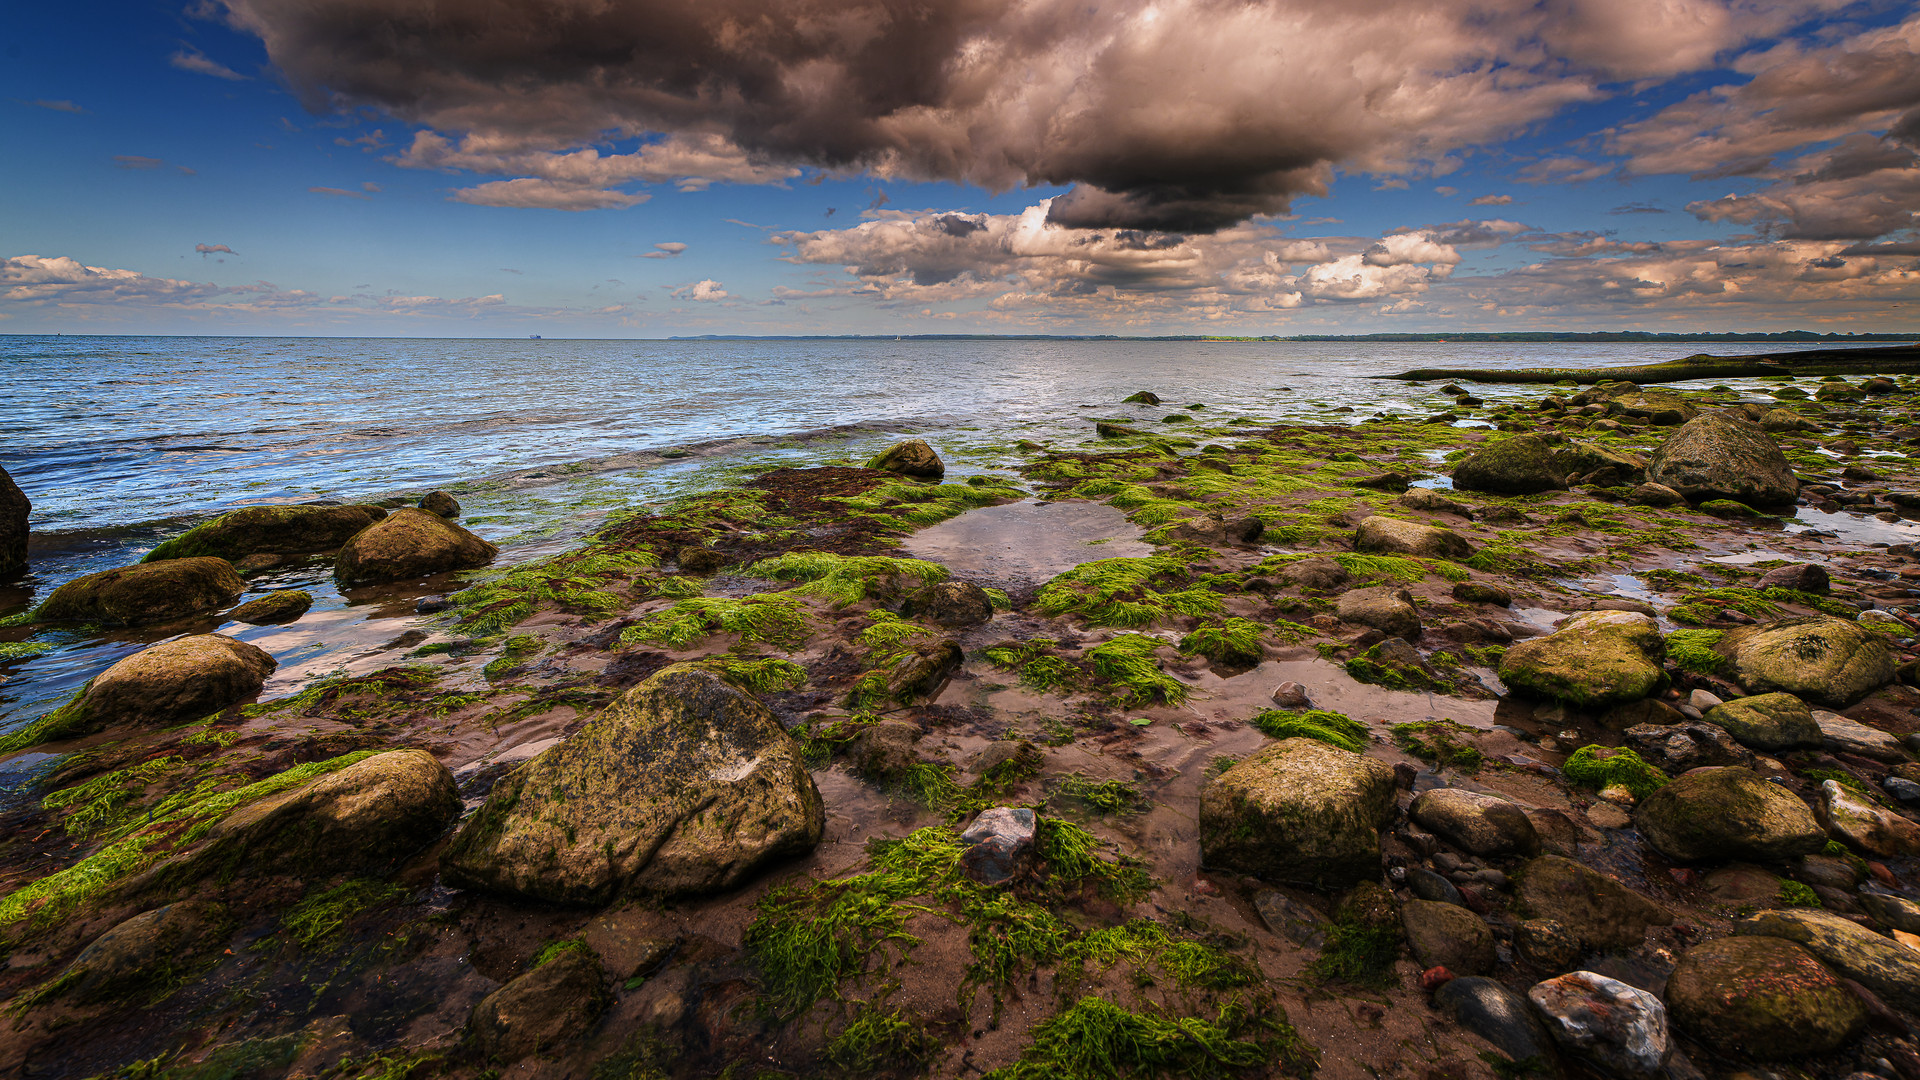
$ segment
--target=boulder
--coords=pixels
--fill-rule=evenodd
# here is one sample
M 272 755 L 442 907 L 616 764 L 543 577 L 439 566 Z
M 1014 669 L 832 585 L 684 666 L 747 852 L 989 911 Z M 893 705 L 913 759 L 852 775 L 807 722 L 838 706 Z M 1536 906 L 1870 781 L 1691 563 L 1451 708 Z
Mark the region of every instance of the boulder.
M 10 575 L 24 568 L 27 561 L 27 544 L 31 506 L 30 500 L 4 469 L 0 467 L 0 575 Z
M 1739 743 L 1753 749 L 1771 753 L 1789 749 L 1817 748 L 1823 744 L 1823 736 L 1810 708 L 1793 694 L 1775 692 L 1733 699 L 1710 709 L 1703 716 L 1704 721 L 1722 728 Z
M 944 476 L 945 468 L 944 463 L 930 445 L 923 440 L 913 439 L 897 443 L 870 461 L 867 468 L 890 472 L 911 477 L 937 479 Z
M 1860 999 L 1805 949 L 1781 938 L 1737 936 L 1707 942 L 1690 949 L 1679 961 L 1667 982 L 1666 999 L 1675 1025 L 1720 1053 L 1770 1060 L 1833 1052 L 1863 1032 L 1868 1014 Z
M 1031 808 L 993 807 L 981 812 L 962 834 L 961 868 L 974 881 L 991 886 L 1006 884 L 1030 869 L 1034 858 L 1037 817 Z
M 158 727 L 206 716 L 255 696 L 278 665 L 271 655 L 253 645 L 223 635 L 208 634 L 184 637 L 156 644 L 115 663 L 90 682 L 75 700 L 87 713 L 86 727 L 121 726 Z
M 1714 650 L 1729 662 L 1734 676 L 1751 695 L 1783 691 L 1821 705 L 1846 707 L 1893 680 L 1896 664 L 1886 644 L 1877 635 L 1855 623 L 1822 615 L 1809 615 L 1731 629 L 1714 645 Z
M 1662 664 L 1666 643 L 1653 619 L 1635 612 L 1595 611 L 1568 618 L 1553 634 L 1511 645 L 1499 663 L 1498 675 L 1510 687 L 1539 696 L 1557 699 L 1584 708 L 1599 708 L 1641 699 L 1666 687 L 1668 680 Z
M 1704 722 L 1682 722 L 1668 725 L 1643 724 L 1628 728 L 1624 733 L 1625 745 L 1639 754 L 1644 761 L 1671 775 L 1682 773 L 1697 767 L 1730 766 L 1753 767 L 1756 756 L 1720 728 Z
M 1571 930 L 1551 919 L 1526 919 L 1513 926 L 1513 944 L 1519 955 L 1534 964 L 1553 972 L 1563 972 L 1577 962 L 1583 951 L 1582 943 Z
M 1830 835 L 1858 851 L 1880 858 L 1920 856 L 1920 825 L 1902 816 L 1876 806 L 1867 797 L 1853 791 L 1832 778 L 1821 782 L 1819 799 L 1816 805 L 1816 815 Z
M 1510 607 L 1513 600 L 1511 592 L 1505 588 L 1481 582 L 1463 581 L 1453 585 L 1451 591 L 1452 598 L 1462 603 L 1479 604 L 1487 604 L 1502 607 Z
M 305 614 L 311 608 L 313 601 L 311 594 L 301 590 L 279 590 L 267 594 L 245 603 L 229 611 L 226 616 L 229 620 L 254 625 L 282 624 L 295 621 Z
M 445 572 L 477 569 L 491 563 L 498 554 L 497 546 L 434 514 L 411 508 L 402 508 L 353 536 L 342 546 L 336 559 L 334 576 L 344 586 L 426 577 Z
M 1532 822 L 1521 807 L 1501 798 L 1455 788 L 1435 788 L 1417 795 L 1408 808 L 1411 820 L 1476 856 L 1532 855 L 1538 852 L 1541 844 Z
M 1380 829 L 1391 819 L 1395 806 L 1394 772 L 1386 764 L 1312 739 L 1295 737 L 1270 744 L 1203 785 L 1200 806 L 1200 840 L 1203 863 L 1270 879 L 1336 889 L 1379 877 L 1381 870 Z
M 1531 918 L 1549 920 L 1562 927 L 1585 948 L 1608 951 L 1632 949 L 1642 944 L 1648 927 L 1670 925 L 1673 917 L 1669 911 L 1583 864 L 1562 856 L 1544 855 L 1529 861 L 1518 874 L 1514 897 Z
M 1822 746 L 1830 752 L 1850 754 L 1893 764 L 1907 763 L 1911 759 L 1900 739 L 1888 733 L 1826 710 L 1811 710 L 1811 715 L 1821 733 Z
M 1774 408 L 1765 411 L 1758 422 L 1762 429 L 1769 433 L 1780 433 L 1797 431 L 1818 430 L 1818 426 L 1792 410 L 1781 408 Z
M 1418 899 L 1457 905 L 1464 907 L 1467 902 L 1454 884 L 1436 872 L 1417 866 L 1407 868 L 1407 887 Z
M 1122 399 L 1122 403 L 1139 404 L 1153 406 L 1161 404 L 1162 400 L 1158 395 L 1150 391 L 1142 390 Z
M 119 625 L 143 625 L 169 621 L 220 609 L 244 592 L 247 585 L 228 561 L 219 558 L 204 557 L 179 559 L 103 571 L 71 580 L 57 588 L 35 612 L 37 619 Z
M 462 508 L 455 498 L 446 492 L 436 490 L 423 496 L 419 504 L 421 509 L 446 519 L 452 519 L 461 516 Z
M 1798 495 L 1799 483 L 1778 445 L 1759 426 L 1728 413 L 1705 413 L 1685 423 L 1655 451 L 1648 462 L 1647 479 L 1676 490 L 1692 501 L 1729 499 L 1763 509 L 1792 507 Z
M 930 645 L 917 646 L 888 659 L 882 666 L 864 674 L 846 699 L 850 707 L 867 708 L 928 703 L 937 697 L 963 663 L 964 654 L 956 640 L 949 638 Z
M 1514 1062 L 1533 1062 L 1550 1071 L 1556 1055 L 1553 1039 L 1527 1000 L 1493 979 L 1481 977 L 1461 977 L 1448 982 L 1433 995 L 1434 1004 L 1463 1027 L 1484 1039 Z
M 356 534 L 387 515 L 380 508 L 360 505 L 338 506 L 254 506 L 224 515 L 160 543 L 145 556 L 144 562 L 208 556 L 233 561 L 255 554 L 307 554 L 335 550 Z
M 1605 447 L 1594 443 L 1571 441 L 1554 451 L 1552 459 L 1555 467 L 1569 479 L 1603 474 L 1614 482 L 1608 486 L 1642 483 L 1645 479 L 1646 460 L 1638 455 Z M 1592 478 L 1587 482 L 1599 482 Z
M 961 628 L 979 625 L 992 619 L 994 611 L 991 597 L 979 586 L 969 582 L 949 580 L 930 585 L 911 595 L 903 606 L 902 613 L 908 617 L 924 618 L 942 627 Z
M 1798 563 L 1774 568 L 1766 572 L 1755 586 L 1762 589 L 1776 587 L 1811 593 L 1829 593 L 1831 583 L 1829 574 L 1824 566 L 1814 563 Z
M 811 850 L 822 839 L 824 807 L 795 742 L 758 700 L 709 672 L 674 665 L 622 696 L 573 735 L 499 781 L 481 809 L 463 826 L 441 860 L 450 883 L 549 901 L 599 905 L 625 894 L 661 896 L 708 893 L 734 887 L 776 861 Z
M 1823 830 L 1808 807 L 1791 793 L 1742 767 L 1701 769 L 1676 778 L 1640 803 L 1634 819 L 1644 839 L 1661 853 L 1681 862 L 1743 860 L 1771 864 L 1819 851 L 1826 842 Z
M 1799 944 L 1836 974 L 1864 985 L 1888 1004 L 1909 1011 L 1920 1009 L 1920 952 L 1838 915 L 1808 908 L 1785 908 L 1762 912 L 1734 924 L 1735 935 L 1779 938 Z
M 1418 637 L 1421 630 L 1421 620 L 1410 593 L 1404 587 L 1380 586 L 1353 590 L 1342 594 L 1337 601 L 1335 614 L 1341 621 L 1376 629 L 1389 636 L 1410 640 Z
M 1856 896 L 1861 906 L 1871 917 L 1884 926 L 1909 933 L 1920 934 L 1920 904 L 1902 897 L 1879 892 L 1863 891 Z
M 1452 476 L 1456 489 L 1514 495 L 1522 495 L 1566 488 L 1566 470 L 1556 462 L 1555 448 L 1540 436 L 1518 435 L 1495 442 L 1485 443 L 1457 465 Z
M 899 720 L 882 720 L 875 723 L 862 725 L 847 749 L 846 756 L 855 774 L 876 781 L 894 781 L 920 760 L 915 747 L 923 734 L 916 724 Z
M 1446 903 L 1415 899 L 1401 905 L 1402 924 L 1412 953 L 1422 968 L 1443 967 L 1457 974 L 1479 975 L 1492 971 L 1496 958 L 1492 934 L 1486 922 L 1466 908 Z
M 1420 512 L 1452 515 L 1471 520 L 1473 516 L 1471 508 L 1460 501 L 1446 497 L 1433 490 L 1424 488 L 1415 488 L 1400 496 L 1396 501 L 1396 505 Z
M 1634 505 L 1662 508 L 1668 508 L 1684 504 L 1687 500 L 1681 493 L 1665 485 L 1651 482 L 1642 482 L 1634 487 L 1628 497 L 1628 502 Z
M 115 999 L 137 997 L 142 1005 L 150 1004 L 152 992 L 168 990 L 170 982 L 223 943 L 232 925 L 222 905 L 201 901 L 185 900 L 141 913 L 115 925 L 86 946 L 51 986 L 57 986 L 56 994 L 83 1006 Z
M 1357 551 L 1446 559 L 1459 559 L 1471 553 L 1471 546 L 1465 538 L 1449 530 L 1394 518 L 1371 516 L 1360 521 L 1355 534 L 1355 547 Z
M 1527 995 L 1543 1018 L 1548 1031 L 1563 1050 L 1596 1063 L 1603 1071 L 1624 1077 L 1649 1078 L 1660 1076 L 1671 1048 L 1665 1007 L 1655 995 L 1593 972 L 1579 971 L 1537 983 Z
M 596 955 L 583 948 L 562 948 L 550 959 L 513 980 L 482 1000 L 473 1010 L 468 1025 L 481 1052 L 491 1059 L 508 1064 L 540 1051 L 552 1049 L 588 1031 L 612 1002 L 605 986 L 605 973 Z
M 1170 538 L 1212 547 L 1253 544 L 1264 534 L 1265 522 L 1260 518 L 1250 515 L 1227 516 L 1219 514 L 1209 514 L 1198 518 L 1183 521 L 1167 530 Z
M 243 805 L 220 820 L 210 832 L 206 843 L 162 868 L 161 879 L 176 882 L 195 880 L 210 874 L 293 874 L 310 882 L 346 872 L 379 869 L 414 854 L 438 840 L 462 810 L 451 772 L 425 751 L 407 749 L 375 754 L 287 791 Z
M 1349 572 L 1332 558 L 1318 557 L 1291 562 L 1283 566 L 1274 576 L 1294 587 L 1317 592 L 1329 592 L 1342 586 L 1350 580 Z

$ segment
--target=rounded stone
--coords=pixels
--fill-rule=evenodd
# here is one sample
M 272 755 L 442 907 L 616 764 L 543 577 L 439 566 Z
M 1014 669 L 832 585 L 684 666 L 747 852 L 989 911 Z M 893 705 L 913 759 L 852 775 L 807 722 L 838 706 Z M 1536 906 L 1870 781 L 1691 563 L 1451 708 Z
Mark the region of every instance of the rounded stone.
M 297 620 L 312 608 L 313 598 L 309 593 L 299 590 L 281 590 L 266 594 L 239 606 L 228 612 L 226 617 L 231 620 L 255 625 L 283 624 Z
M 1771 937 L 1728 937 L 1698 945 L 1683 955 L 1666 983 L 1666 1000 L 1676 1026 L 1719 1052 L 1771 1060 L 1832 1052 L 1859 1035 L 1868 1021 L 1864 1004 L 1809 952 L 1795 943 Z
M 1724 729 L 1734 740 L 1747 747 L 1765 752 L 1820 747 L 1823 742 L 1822 731 L 1806 703 L 1790 693 L 1775 692 L 1738 698 L 1710 708 L 1703 716 L 1704 721 Z
M 1843 709 L 1893 680 L 1896 666 L 1892 652 L 1878 635 L 1856 623 L 1821 615 L 1809 615 L 1728 630 L 1714 646 L 1714 650 L 1729 661 L 1735 677 L 1750 694 L 1785 692 L 1815 703 Z
M 909 596 L 901 612 L 908 617 L 924 618 L 942 627 L 961 628 L 979 625 L 992 619 L 994 610 L 991 597 L 979 586 L 970 582 L 948 580 L 931 585 Z
M 1461 490 L 1517 495 L 1531 494 L 1566 488 L 1566 471 L 1556 461 L 1555 448 L 1539 436 L 1518 435 L 1510 438 L 1484 444 L 1456 466 L 1453 474 L 1454 486 Z
M 84 949 L 61 975 L 59 995 L 83 1005 L 165 989 L 170 980 L 219 944 L 232 926 L 220 904 L 184 899 L 134 916 L 108 929 Z
M 1342 621 L 1379 630 L 1388 636 L 1412 641 L 1421 633 L 1421 620 L 1408 589 L 1391 586 L 1379 586 L 1348 591 L 1338 598 L 1335 614 Z
M 597 957 L 583 949 L 564 949 L 551 959 L 511 981 L 481 1001 L 470 1016 L 469 1027 L 479 1048 L 490 1058 L 511 1063 L 539 1051 L 548 1051 L 587 1032 L 598 1020 L 612 1001 L 605 988 L 605 973 Z
M 1478 975 L 1492 971 L 1496 958 L 1492 934 L 1485 921 L 1466 908 L 1447 903 L 1415 899 L 1401 905 L 1401 919 L 1411 951 L 1422 968 L 1444 967 L 1457 974 Z
M 336 549 L 359 531 L 386 516 L 384 509 L 364 505 L 332 506 L 291 505 L 249 507 L 220 516 L 156 546 L 142 560 L 150 563 L 182 558 L 211 556 L 236 561 L 250 555 L 267 554 L 285 555 L 314 553 Z
M 1705 413 L 1685 423 L 1650 456 L 1646 478 L 1676 490 L 1692 501 L 1730 499 L 1763 509 L 1792 506 L 1798 495 L 1799 483 L 1778 445 L 1759 427 L 1728 412 Z
M 1577 971 L 1535 984 L 1527 996 L 1544 1018 L 1548 1030 L 1564 1050 L 1597 1063 L 1604 1071 L 1620 1076 L 1650 1079 L 1660 1074 L 1671 1048 L 1665 1007 L 1655 995 L 1597 973 Z
M 162 726 L 206 716 L 255 696 L 278 665 L 271 655 L 255 646 L 220 634 L 189 636 L 157 644 L 121 660 L 93 679 L 80 698 L 91 727 L 110 725 Z
M 462 508 L 455 498 L 446 492 L 436 490 L 423 496 L 419 505 L 421 509 L 446 519 L 452 519 L 461 516 Z
M 1501 798 L 1455 788 L 1434 788 L 1416 796 L 1408 810 L 1411 820 L 1477 856 L 1531 855 L 1539 851 L 1540 841 L 1532 822 L 1522 807 Z
M 74 579 L 58 587 L 34 613 L 39 619 L 119 625 L 143 625 L 170 621 L 220 609 L 244 592 L 247 584 L 224 558 L 192 557 L 108 570 Z
M 944 463 L 930 445 L 923 440 L 915 439 L 900 442 L 877 456 L 868 463 L 868 468 L 914 477 L 936 479 L 944 476 L 945 468 Z
M 1516 643 L 1502 656 L 1497 673 L 1508 686 L 1531 694 L 1558 699 L 1583 708 L 1597 708 L 1639 700 L 1666 687 L 1668 679 L 1662 664 L 1666 643 L 1653 619 L 1636 612 L 1594 611 L 1571 617 L 1551 635 Z
M 425 577 L 444 572 L 476 569 L 490 564 L 499 552 L 495 545 L 436 515 L 412 508 L 402 508 L 356 534 L 341 547 L 335 563 L 335 578 L 345 586 Z
M 1446 559 L 1456 559 L 1469 555 L 1472 549 L 1468 540 L 1453 531 L 1404 520 L 1377 516 L 1364 518 L 1356 528 L 1355 546 L 1358 551 Z
M 1799 798 L 1743 767 L 1697 769 L 1672 781 L 1641 802 L 1634 819 L 1644 839 L 1664 855 L 1683 862 L 1745 860 L 1770 864 L 1820 851 L 1827 839 L 1811 810 Z
M 1201 793 L 1199 829 L 1203 863 L 1275 880 L 1338 889 L 1379 877 L 1381 865 L 1380 830 L 1394 815 L 1395 787 L 1393 770 L 1384 763 L 1307 738 L 1290 738 L 1271 744 L 1204 784 Z

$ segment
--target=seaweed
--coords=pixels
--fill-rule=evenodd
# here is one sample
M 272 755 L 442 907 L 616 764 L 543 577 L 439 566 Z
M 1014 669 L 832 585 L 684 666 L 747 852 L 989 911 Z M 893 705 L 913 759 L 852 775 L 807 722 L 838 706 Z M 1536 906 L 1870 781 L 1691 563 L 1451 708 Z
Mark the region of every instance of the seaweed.
M 1666 659 L 1680 669 L 1706 675 L 1716 674 L 1726 668 L 1728 662 L 1713 649 L 1724 633 L 1717 630 L 1693 629 L 1671 632 L 1666 639 Z
M 648 643 L 684 650 L 716 632 L 736 633 L 741 643 L 767 642 L 797 648 L 810 632 L 809 620 L 800 601 L 781 594 L 759 594 L 739 599 L 721 598 L 695 598 L 678 601 L 668 608 L 645 617 L 620 633 L 622 643 Z
M 1647 763 L 1630 749 L 1588 745 L 1576 750 L 1563 764 L 1562 771 L 1569 782 L 1582 787 L 1603 791 L 1609 787 L 1620 786 L 1631 792 L 1636 799 L 1643 799 L 1667 784 L 1668 778 L 1662 771 Z
M 1123 634 L 1088 651 L 1094 675 L 1114 685 L 1116 701 L 1128 706 L 1149 704 L 1155 701 L 1176 706 L 1190 695 L 1187 686 L 1163 672 L 1153 658 L 1155 651 L 1166 644 L 1158 639 L 1135 634 Z
M 1167 592 L 1155 591 L 1149 584 L 1185 574 L 1184 566 L 1177 560 L 1164 556 L 1133 559 L 1108 559 L 1085 563 L 1052 579 L 1041 589 L 1035 601 L 1036 610 L 1050 617 L 1074 613 L 1092 625 L 1129 628 L 1144 626 L 1169 615 L 1208 616 L 1224 610 L 1219 595 L 1199 588 Z
M 893 579 L 902 579 L 928 585 L 946 580 L 949 575 L 945 568 L 924 560 L 878 556 L 845 556 L 822 552 L 792 552 L 757 561 L 748 570 L 748 574 L 774 580 L 802 582 L 793 592 L 797 595 L 818 596 L 839 608 L 864 600 L 880 583 Z
M 1257 714 L 1247 722 L 1271 738 L 1282 739 L 1301 737 L 1315 739 L 1354 753 L 1362 752 L 1369 742 L 1369 731 L 1365 724 L 1338 712 L 1326 710 L 1306 710 L 1302 711 L 1269 709 Z
M 1264 657 L 1261 645 L 1262 628 L 1260 624 L 1240 618 L 1229 618 L 1217 623 L 1205 624 L 1188 633 L 1179 644 L 1178 651 L 1183 654 L 1203 656 L 1212 661 L 1236 667 L 1253 667 Z
M 305 949 L 334 935 L 365 912 L 393 903 L 407 896 L 409 890 L 396 885 L 360 878 L 354 878 L 328 889 L 311 893 L 293 906 L 282 917 L 281 928 Z
M 1388 733 L 1393 742 L 1413 756 L 1432 762 L 1441 767 L 1453 767 L 1469 772 L 1477 771 L 1484 763 L 1484 755 L 1479 749 L 1461 740 L 1458 736 L 1472 732 L 1470 727 L 1445 719 L 1437 721 L 1423 721 L 1393 725 Z
M 1017 1062 L 985 1074 L 984 1080 L 1114 1080 L 1121 1077 L 1183 1076 L 1208 1080 L 1231 1077 L 1257 1067 L 1274 1068 L 1286 1075 L 1301 1076 L 1313 1071 L 1313 1053 L 1284 1020 L 1256 1016 L 1239 1002 L 1228 1002 L 1213 1021 L 1195 1017 L 1172 1017 L 1155 1013 L 1136 1013 L 1091 995 L 1032 1028 L 1031 1042 Z

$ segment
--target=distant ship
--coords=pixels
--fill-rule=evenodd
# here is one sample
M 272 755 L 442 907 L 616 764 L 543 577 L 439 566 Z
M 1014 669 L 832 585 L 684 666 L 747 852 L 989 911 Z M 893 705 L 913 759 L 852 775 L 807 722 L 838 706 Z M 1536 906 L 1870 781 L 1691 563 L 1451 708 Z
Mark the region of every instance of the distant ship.
M 535 340 L 539 340 L 543 337 L 538 334 L 530 334 L 529 339 Z

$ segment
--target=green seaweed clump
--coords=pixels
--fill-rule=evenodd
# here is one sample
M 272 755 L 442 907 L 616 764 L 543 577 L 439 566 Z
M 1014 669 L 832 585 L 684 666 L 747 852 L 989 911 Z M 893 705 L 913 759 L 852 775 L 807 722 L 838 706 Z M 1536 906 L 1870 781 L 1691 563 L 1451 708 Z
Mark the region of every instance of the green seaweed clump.
M 1381 643 L 1346 661 L 1344 666 L 1348 675 L 1358 681 L 1395 690 L 1444 692 L 1450 689 L 1448 685 L 1420 667 L 1396 664 L 1387 659 L 1382 652 L 1385 643 Z
M 54 647 L 48 642 L 0 642 L 0 662 L 14 661 L 33 657 Z
M 1255 622 L 1238 618 L 1229 618 L 1220 622 L 1200 626 L 1186 635 L 1177 650 L 1184 655 L 1200 655 L 1218 663 L 1235 667 L 1251 667 L 1260 663 L 1264 654 L 1261 646 L 1262 626 Z
M 1185 701 L 1190 692 L 1187 686 L 1163 672 L 1153 658 L 1155 651 L 1165 643 L 1155 638 L 1134 634 L 1124 634 L 1088 651 L 1095 676 L 1115 686 L 1115 699 L 1125 706 L 1150 704 L 1156 700 L 1170 706 Z
M 1079 802 L 1100 815 L 1126 815 L 1146 809 L 1147 801 L 1135 784 L 1117 779 L 1095 781 L 1081 774 L 1073 774 L 1062 779 L 1055 793 L 1058 797 Z
M 1314 1068 L 1313 1052 L 1285 1020 L 1258 1016 L 1237 1000 L 1224 1005 L 1215 1020 L 1132 1012 L 1101 998 L 1089 996 L 1034 1027 L 1031 1042 L 1015 1063 L 985 1074 L 982 1080 L 1114 1080 L 1118 1078 L 1172 1076 L 1222 1080 L 1261 1066 L 1294 1077 L 1308 1075 Z
M 544 641 L 536 635 L 514 635 L 507 640 L 501 656 L 484 666 L 483 675 L 489 680 L 496 680 L 523 665 L 527 659 L 536 654 L 544 647 Z
M 1071 661 L 1051 654 L 1049 650 L 1058 646 L 1054 640 L 1037 638 L 1024 641 L 1003 643 L 986 649 L 983 654 L 988 661 L 999 667 L 1018 672 L 1023 685 L 1041 692 L 1069 689 L 1084 681 L 1086 673 Z
M 941 1042 L 927 1032 L 925 1021 L 899 1010 L 889 1010 L 867 1003 L 842 1030 L 827 1043 L 824 1053 L 828 1063 L 860 1077 L 883 1070 L 909 1074 L 922 1073 L 941 1050 Z
M 1052 579 L 1039 591 L 1034 608 L 1050 618 L 1074 613 L 1092 625 L 1129 628 L 1145 626 L 1169 615 L 1210 616 L 1223 611 L 1223 603 L 1218 594 L 1204 589 L 1186 589 L 1168 592 L 1155 591 L 1149 584 L 1185 574 L 1185 568 L 1180 561 L 1163 555 L 1146 558 L 1098 560 L 1080 565 Z
M 1477 771 L 1484 763 L 1484 754 L 1458 737 L 1473 730 L 1452 720 L 1423 721 L 1394 725 L 1389 733 L 1394 743 L 1413 756 L 1432 762 L 1441 767 L 1453 767 L 1469 772 Z
M 1338 712 L 1327 710 L 1309 710 L 1299 711 L 1268 709 L 1260 712 L 1249 720 L 1250 724 L 1271 738 L 1282 739 L 1301 737 L 1315 739 L 1354 753 L 1362 752 L 1368 743 L 1369 733 L 1365 724 Z
M 725 632 L 738 634 L 741 643 L 770 642 L 789 647 L 798 647 L 809 633 L 809 621 L 800 602 L 788 596 L 760 594 L 739 599 L 723 598 L 696 598 L 683 600 L 643 618 L 622 632 L 620 640 L 625 643 L 645 643 L 685 649 L 714 633 Z
M 1630 749 L 1589 745 L 1576 750 L 1563 764 L 1562 771 L 1569 782 L 1581 787 L 1600 790 L 1615 786 L 1624 787 L 1637 799 L 1644 799 L 1668 783 L 1668 778 L 1662 771 L 1647 763 Z
M 329 889 L 312 893 L 287 910 L 282 919 L 282 929 L 305 949 L 332 936 L 363 913 L 398 901 L 408 895 L 408 890 L 400 886 L 356 877 Z
M 536 951 L 529 964 L 529 969 L 536 969 L 565 955 L 576 953 L 598 958 L 582 938 L 576 937 L 549 941 Z
M 808 680 L 808 673 L 799 665 L 781 658 L 744 656 L 736 654 L 722 654 L 694 661 L 693 666 L 709 671 L 740 688 L 754 694 L 767 694 L 804 686 Z
M 1725 668 L 1727 661 L 1713 649 L 1723 635 L 1723 631 L 1704 629 L 1676 630 L 1667 636 L 1666 658 L 1681 670 L 1708 675 L 1716 674 Z
M 133 803 L 148 786 L 185 765 L 183 758 L 171 756 L 149 760 L 128 768 L 106 773 L 79 784 L 50 793 L 40 801 L 42 808 L 49 810 L 66 809 L 70 811 L 62 825 L 68 835 L 77 839 L 120 832 L 140 814 Z
M 757 561 L 747 571 L 750 575 L 775 580 L 803 582 L 795 594 L 821 597 L 840 608 L 865 599 L 885 581 L 904 581 L 919 585 L 930 585 L 946 580 L 950 574 L 945 568 L 924 560 L 878 556 L 845 556 L 821 552 L 792 552 Z
M 543 603 L 591 617 L 604 617 L 621 609 L 627 602 L 609 589 L 615 582 L 630 578 L 635 571 L 657 565 L 657 558 L 649 552 L 594 545 L 547 559 L 519 565 L 491 574 L 452 597 L 459 626 L 476 637 L 488 637 L 501 633 L 529 617 Z
M 1801 882 L 1786 880 L 1781 883 L 1777 898 L 1778 902 L 1788 907 L 1799 907 L 1820 908 L 1824 906 L 1817 893 L 1809 886 Z

